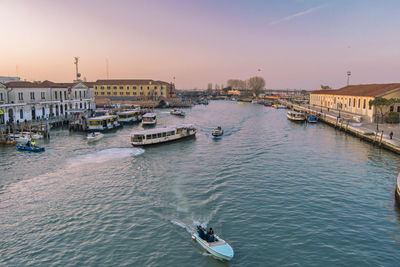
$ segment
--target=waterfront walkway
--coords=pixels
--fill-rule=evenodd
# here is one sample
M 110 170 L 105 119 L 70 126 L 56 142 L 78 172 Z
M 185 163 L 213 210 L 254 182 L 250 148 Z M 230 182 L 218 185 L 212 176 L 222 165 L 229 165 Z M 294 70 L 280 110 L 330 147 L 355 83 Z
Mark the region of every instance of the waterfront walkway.
M 312 112 L 320 115 L 325 118 L 324 121 L 330 124 L 334 124 L 335 120 L 343 119 L 347 121 L 350 129 L 346 128 L 345 131 L 350 130 L 354 134 L 358 135 L 367 136 L 373 136 L 365 139 L 368 139 L 373 142 L 378 142 L 393 151 L 400 154 L 400 124 L 379 123 L 377 132 L 377 123 L 357 122 L 354 118 L 360 116 L 357 114 L 341 111 L 334 109 L 329 109 L 318 107 L 313 107 L 309 105 L 299 105 L 284 101 L 280 102 L 290 108 L 299 109 L 303 111 L 312 111 Z M 391 140 L 389 135 L 391 131 L 394 133 Z M 344 128 L 342 123 L 340 128 Z

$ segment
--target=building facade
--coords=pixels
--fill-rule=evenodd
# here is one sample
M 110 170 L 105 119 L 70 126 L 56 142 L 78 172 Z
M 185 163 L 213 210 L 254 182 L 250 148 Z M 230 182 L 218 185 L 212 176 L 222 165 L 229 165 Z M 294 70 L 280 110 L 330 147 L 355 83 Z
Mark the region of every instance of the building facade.
M 125 79 L 123 80 L 97 80 L 94 84 L 94 88 L 95 96 L 116 97 L 133 97 L 139 99 L 167 99 L 175 96 L 175 92 L 174 94 L 175 89 L 173 84 L 161 81 L 147 80 L 135 80 Z
M 33 120 L 46 119 L 68 115 L 70 111 L 77 110 L 90 110 L 95 108 L 93 86 L 89 83 L 80 82 L 74 83 L 54 83 L 49 81 L 45 81 L 40 83 L 35 83 L 23 81 L 14 81 L 3 84 L 0 84 L 0 99 L 4 94 L 4 101 L 0 101 L 0 124 L 5 124 L 8 122 L 21 122 Z
M 310 105 L 317 108 L 323 108 L 346 112 L 359 116 L 365 121 L 370 122 L 374 122 L 376 119 L 376 111 L 375 107 L 369 105 L 369 101 L 373 100 L 377 97 L 389 98 L 400 98 L 400 83 L 395 83 L 393 84 L 374 84 L 350 85 L 340 89 L 332 90 L 319 90 L 310 93 Z M 386 107 L 391 111 L 400 112 L 399 104 L 396 104 L 391 107 Z

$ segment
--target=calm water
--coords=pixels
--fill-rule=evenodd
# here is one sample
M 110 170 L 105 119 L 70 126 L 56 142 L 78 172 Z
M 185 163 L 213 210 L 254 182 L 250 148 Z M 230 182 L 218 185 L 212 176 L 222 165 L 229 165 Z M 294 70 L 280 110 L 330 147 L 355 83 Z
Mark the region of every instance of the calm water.
M 251 104 L 240 105 L 232 102 L 215 101 L 206 106 L 198 106 L 186 111 L 186 118 L 173 117 L 165 110 L 158 110 L 159 126 L 184 122 L 195 124 L 199 130 L 195 139 L 142 149 L 129 147 L 129 133 L 134 129 L 142 129 L 139 125 L 126 127 L 108 135 L 99 143 L 87 145 L 83 135 L 62 130 L 53 131 L 51 140 L 45 144 L 48 151 L 41 154 L 20 153 L 13 148 L 0 148 L 0 264 L 10 266 L 34 265 L 89 266 L 305 266 L 378 266 L 399 266 L 400 254 L 400 211 L 394 204 L 393 193 L 400 162 L 399 156 L 376 148 L 351 136 L 347 136 L 323 124 L 311 125 L 293 123 L 287 120 L 284 111 Z M 231 263 L 223 263 L 209 256 L 192 241 L 190 233 L 198 222 L 211 226 L 234 247 L 235 257 Z M 220 124 L 225 130 L 225 136 L 214 140 L 210 135 L 212 128 Z

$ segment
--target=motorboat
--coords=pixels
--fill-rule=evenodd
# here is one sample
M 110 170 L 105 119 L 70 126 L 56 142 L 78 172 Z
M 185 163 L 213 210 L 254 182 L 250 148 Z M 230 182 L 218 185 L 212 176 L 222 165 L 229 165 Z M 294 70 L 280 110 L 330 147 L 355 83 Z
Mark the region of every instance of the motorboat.
M 147 113 L 142 116 L 142 125 L 155 125 L 157 122 L 156 113 Z
M 32 139 L 36 140 L 38 139 L 42 139 L 43 137 L 43 135 L 41 133 L 37 132 L 21 132 L 22 135 L 28 136 Z
M 182 110 L 176 109 L 174 109 L 170 111 L 170 114 L 173 115 L 184 117 L 185 115 L 185 114 Z
M 132 146 L 143 146 L 162 143 L 173 141 L 193 136 L 195 136 L 197 130 L 193 125 L 189 124 L 184 124 L 180 125 L 161 128 L 157 128 L 135 132 L 131 134 L 131 142 Z
M 33 146 L 25 144 L 17 144 L 17 146 L 16 146 L 18 150 L 22 151 L 37 152 L 43 152 L 45 151 L 45 147 Z
M 317 118 L 314 116 L 311 116 L 307 117 L 307 122 L 310 123 L 316 123 L 317 122 Z
M 219 126 L 215 128 L 212 133 L 212 136 L 216 137 L 221 136 L 224 134 L 224 133 L 223 129 Z
M 282 105 L 274 104 L 276 105 L 272 105 L 272 107 L 274 107 L 276 109 L 286 109 L 286 106 Z
M 9 139 L 16 141 L 19 144 L 25 144 L 29 141 L 31 141 L 31 139 L 28 135 L 20 134 L 10 134 L 8 135 Z
M 397 177 L 396 182 L 395 197 L 398 204 L 400 205 L 400 173 Z
M 215 257 L 220 260 L 229 261 L 234 257 L 234 252 L 231 246 L 224 240 L 218 236 L 214 234 L 214 240 L 213 242 L 209 242 L 205 240 L 199 236 L 199 232 L 192 234 L 192 239 L 199 243 L 203 249 L 204 249 Z M 200 226 L 200 232 L 202 228 Z
M 293 111 L 288 111 L 287 114 L 287 118 L 292 121 L 305 121 L 306 119 L 306 118 L 305 114 L 299 112 Z
M 99 132 L 92 132 L 94 133 L 89 133 L 87 137 L 88 138 L 86 138 L 89 143 L 92 142 L 98 141 L 99 140 L 103 138 L 104 138 L 104 134 L 103 134 Z

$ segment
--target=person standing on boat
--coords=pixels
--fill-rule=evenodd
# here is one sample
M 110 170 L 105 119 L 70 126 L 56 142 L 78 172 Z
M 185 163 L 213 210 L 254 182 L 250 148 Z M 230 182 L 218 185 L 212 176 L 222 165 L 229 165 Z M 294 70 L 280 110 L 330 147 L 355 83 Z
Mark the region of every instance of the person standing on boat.
M 209 242 L 214 242 L 214 232 L 212 228 L 211 229 L 211 226 L 207 232 L 206 236 L 206 240 Z
M 35 141 L 33 140 L 30 142 L 32 147 L 35 147 L 36 145 Z

